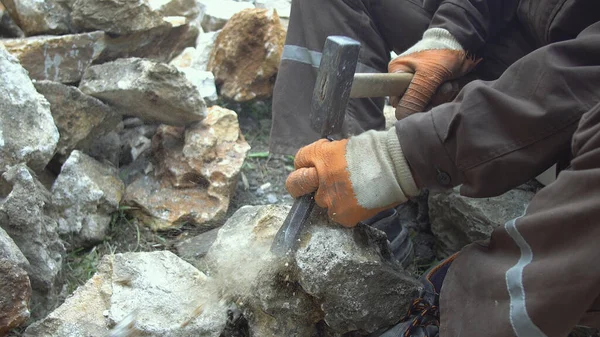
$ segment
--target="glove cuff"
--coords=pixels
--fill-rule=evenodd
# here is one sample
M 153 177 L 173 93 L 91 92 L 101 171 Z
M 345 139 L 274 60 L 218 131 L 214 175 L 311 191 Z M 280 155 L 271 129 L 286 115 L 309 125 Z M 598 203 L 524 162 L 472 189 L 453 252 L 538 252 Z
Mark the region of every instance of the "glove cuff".
M 396 173 L 396 178 L 402 190 L 406 196 L 411 197 L 418 196 L 420 192 L 415 182 L 403 152 L 396 132 L 396 128 L 392 127 L 387 133 L 386 138 L 386 146 Z
M 430 28 L 425 31 L 421 40 L 400 55 L 403 56 L 414 53 L 426 50 L 440 49 L 464 51 L 464 49 L 458 41 L 448 30 L 441 28 Z

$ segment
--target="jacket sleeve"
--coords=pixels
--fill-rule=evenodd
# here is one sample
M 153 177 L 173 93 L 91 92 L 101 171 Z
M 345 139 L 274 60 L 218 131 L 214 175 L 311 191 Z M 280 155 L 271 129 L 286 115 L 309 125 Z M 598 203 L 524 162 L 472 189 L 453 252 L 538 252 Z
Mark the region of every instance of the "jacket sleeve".
M 448 30 L 461 44 L 466 50 L 475 53 L 492 37 L 509 23 L 516 15 L 519 0 L 444 0 L 440 4 L 435 13 L 430 24 L 430 28 L 436 27 Z
M 428 112 L 412 115 L 397 122 L 395 127 L 404 153 L 419 187 L 437 191 L 461 185 L 461 194 L 472 197 L 487 197 L 501 194 L 535 177 L 553 164 L 570 149 L 571 138 L 582 115 L 600 101 L 600 21 L 588 27 L 574 39 L 548 45 L 529 54 L 510 66 L 500 78 L 492 82 L 474 81 L 465 86 L 454 101 L 439 106 Z

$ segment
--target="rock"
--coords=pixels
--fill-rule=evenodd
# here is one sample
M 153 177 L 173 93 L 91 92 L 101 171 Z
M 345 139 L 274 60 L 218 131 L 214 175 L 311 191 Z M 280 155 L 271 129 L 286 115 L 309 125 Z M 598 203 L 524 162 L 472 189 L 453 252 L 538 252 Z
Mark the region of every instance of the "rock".
M 123 182 L 119 179 L 117 170 L 101 163 L 75 149 L 62 167 L 61 171 L 52 188 L 52 206 L 59 224 L 59 233 L 75 248 L 86 246 L 101 242 L 105 236 L 111 220 L 111 213 L 117 211 L 125 188 Z
M 80 90 L 75 87 L 64 85 L 60 83 L 48 81 L 38 81 L 34 83 L 36 90 L 40 93 L 48 100 L 54 121 L 59 131 L 60 136 L 56 151 L 64 160 L 68 157 L 73 149 L 86 150 L 95 138 L 104 135 L 113 130 L 122 118 L 119 114 L 96 98 L 83 94 Z
M 43 317 L 57 305 L 59 300 L 58 295 L 62 287 L 60 275 L 63 260 L 65 256 L 65 249 L 57 233 L 57 223 L 45 213 L 50 201 L 49 193 L 34 176 L 25 165 L 21 164 L 13 167 L 2 176 L 13 187 L 7 197 L 0 201 L 0 225 L 14 241 L 29 262 L 29 267 L 25 268 L 30 278 L 32 289 L 32 318 L 37 319 Z
M 99 56 L 95 63 L 103 63 L 122 58 L 137 57 L 149 59 L 158 62 L 168 62 L 183 51 L 187 47 L 193 46 L 198 36 L 199 32 L 198 28 L 185 24 L 185 18 L 181 17 L 176 17 L 166 25 L 145 31 L 136 32 L 131 34 L 120 36 L 111 36 L 106 38 L 106 47 Z
M 115 167 L 120 167 L 121 149 L 122 145 L 121 140 L 118 133 L 113 131 L 105 135 L 95 139 L 87 150 L 86 154 L 100 162 L 110 164 Z
M 291 0 L 256 0 L 254 5 L 258 8 L 271 9 L 275 9 L 278 15 L 282 18 L 289 18 L 291 9 Z
M 219 228 L 215 228 L 191 238 L 186 239 L 176 244 L 175 247 L 178 255 L 183 259 L 197 268 L 201 270 L 205 267 L 203 261 L 203 259 L 216 239 L 218 234 Z
M 214 73 L 217 84 L 220 88 L 221 95 L 239 102 L 267 98 L 271 96 L 282 53 L 286 32 L 280 23 L 279 18 L 273 10 L 257 9 L 248 9 L 234 15 L 218 36 L 209 59 L 208 68 Z
M 60 35 L 61 34 L 66 34 L 70 32 L 69 25 L 70 25 L 68 8 L 64 7 L 59 1 L 51 0 L 46 0 L 42 1 L 36 0 L 2 0 L 4 4 L 21 29 L 29 36 L 33 35 L 52 34 Z
M 0 293 L 0 336 L 4 336 L 9 330 L 21 326 L 30 316 L 29 303 L 32 291 L 29 278 L 26 271 L 8 259 L 0 258 L 0 289 L 3 289 Z
M 29 268 L 29 262 L 12 239 L 5 230 L 0 227 L 0 259 L 4 259 L 9 261 L 13 264 L 21 268 L 25 269 Z
M 193 68 L 193 55 L 197 49 L 194 48 L 186 48 L 181 55 L 171 61 L 170 65 L 177 67 L 178 70 L 184 73 L 186 78 L 194 85 L 195 85 L 203 99 L 207 102 L 213 103 L 217 101 L 218 98 L 217 93 L 217 88 L 215 84 L 215 77 L 212 72 L 199 70 Z
M 36 91 L 26 72 L 16 59 L 7 52 L 0 43 L 0 98 L 0 149 L 0 174 L 6 171 L 9 167 L 21 163 L 25 163 L 34 170 L 42 170 L 53 156 L 59 137 L 58 131 L 54 123 L 47 100 Z
M 196 43 L 196 51 L 193 57 L 192 62 L 192 67 L 199 70 L 203 71 L 208 70 L 208 65 L 210 54 L 211 54 L 218 35 L 220 31 L 210 32 L 199 34 Z
M 79 86 L 82 92 L 95 97 L 114 107 L 124 115 L 131 115 L 141 118 L 146 121 L 177 125 L 184 125 L 203 120 L 206 115 L 206 104 L 200 96 L 196 87 L 187 80 L 184 74 L 178 71 L 175 67 L 138 58 L 128 58 L 89 67 L 85 73 Z
M 142 31 L 147 31 L 151 29 L 167 25 L 168 23 L 158 11 L 153 10 L 147 0 L 76 0 L 73 5 L 71 14 L 74 28 L 80 31 L 87 31 L 100 30 L 113 35 L 125 35 Z
M 90 32 L 92 33 L 75 34 L 59 36 L 39 36 L 20 39 L 6 39 L 2 41 L 9 52 L 17 57 L 32 79 L 41 80 L 50 80 L 63 83 L 75 83 L 79 81 L 87 67 L 100 56 L 105 47 L 105 36 L 103 32 Z
M 431 222 L 431 229 L 438 242 L 437 253 L 438 257 L 446 257 L 459 250 L 466 245 L 475 241 L 488 239 L 494 228 L 503 225 L 510 220 L 523 215 L 527 205 L 535 193 L 516 189 L 497 197 L 476 199 L 460 196 L 458 187 L 451 191 L 436 195 L 429 195 L 429 214 Z
M 167 17 L 170 16 L 183 16 L 190 20 L 195 19 L 199 15 L 201 11 L 200 4 L 195 0 L 149 0 L 148 4 L 152 10 L 157 11 L 163 16 Z
M 228 0 L 201 0 L 200 4 L 202 7 L 202 12 L 203 14 L 201 23 L 202 27 L 205 32 L 210 32 L 219 30 L 224 27 L 227 22 L 237 13 L 246 9 L 252 8 L 256 7 L 252 3 L 244 2 L 239 2 Z
M 68 337 L 85 336 L 108 336 L 110 329 L 115 334 L 117 329 L 113 327 L 118 323 L 131 323 L 128 331 L 121 331 L 120 336 L 132 336 L 136 333 L 143 336 L 156 337 L 163 336 L 178 337 L 195 336 L 218 337 L 225 325 L 227 308 L 214 298 L 215 294 L 208 288 L 207 277 L 192 266 L 169 251 L 157 251 L 145 253 L 129 253 L 104 256 L 95 275 L 44 320 L 32 324 L 25 332 L 24 336 Z
M 14 37 L 19 38 L 25 36 L 24 33 L 18 25 L 14 21 L 10 14 L 2 3 L 0 3 L 0 37 Z
M 222 218 L 227 211 L 231 195 L 236 185 L 239 173 L 249 147 L 240 132 L 236 112 L 216 106 L 209 108 L 207 118 L 203 121 L 186 129 L 161 125 L 153 139 L 153 154 L 156 164 L 156 175 L 141 177 L 127 187 L 125 201 L 140 210 L 134 210 L 135 216 L 139 217 L 154 230 L 161 230 L 180 225 L 185 222 L 205 226 L 209 229 L 214 227 L 213 221 Z
M 384 233 L 367 226 L 347 229 L 329 222 L 324 212 L 315 210 L 301 236 L 298 251 L 287 259 L 276 258 L 269 251 L 273 239 L 289 211 L 290 207 L 278 205 L 263 206 L 243 206 L 222 227 L 206 258 L 211 277 L 221 285 L 223 296 L 235 298 L 242 302 L 249 321 L 252 334 L 259 336 L 315 336 L 317 323 L 324 319 L 328 326 L 339 335 L 352 331 L 364 334 L 395 323 L 399 318 L 398 314 L 406 311 L 413 298 L 418 294 L 419 283 L 405 272 L 393 259 Z
M 155 133 L 158 125 L 142 125 L 134 128 L 125 129 L 120 133 L 121 145 L 121 151 L 120 164 L 127 165 L 135 161 L 141 154 L 151 150 L 151 139 Z

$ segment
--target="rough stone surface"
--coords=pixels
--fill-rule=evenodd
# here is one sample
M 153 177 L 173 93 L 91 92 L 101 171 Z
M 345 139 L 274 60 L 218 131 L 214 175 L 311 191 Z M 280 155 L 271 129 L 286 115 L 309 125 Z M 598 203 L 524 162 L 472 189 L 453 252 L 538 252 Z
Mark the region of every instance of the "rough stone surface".
M 186 79 L 185 75 L 172 66 L 137 58 L 128 58 L 89 67 L 80 84 L 81 91 L 87 94 L 98 98 L 114 107 L 124 115 L 135 116 L 149 122 L 156 122 L 174 125 L 188 125 L 194 122 L 201 121 L 206 115 L 206 104 L 200 96 L 197 88 Z
M 19 267 L 25 269 L 29 267 L 29 263 L 28 261 L 18 247 L 10 237 L 6 231 L 0 227 L 0 259 L 5 259 L 9 261 Z
M 216 41 L 216 39 L 220 32 L 220 31 L 202 33 L 198 35 L 196 42 L 196 51 L 192 60 L 192 67 L 201 71 L 208 70 L 208 62 Z
M 13 18 L 20 27 L 28 36 L 46 34 L 65 34 L 70 32 L 69 25 L 70 25 L 68 8 L 62 5 L 60 1 L 50 0 L 38 1 L 40 0 L 3 0 L 3 3 L 9 11 Z
M 255 7 L 252 3 L 246 2 L 239 2 L 228 0 L 201 0 L 200 3 L 202 7 L 202 12 L 203 14 L 201 23 L 202 27 L 205 32 L 210 32 L 219 30 L 224 27 L 227 22 L 237 13 L 245 9 L 253 8 Z
M 220 228 L 216 228 L 190 238 L 186 239 L 176 244 L 177 255 L 183 259 L 201 270 L 204 269 L 203 259 L 216 239 Z
M 101 30 L 114 35 L 124 35 L 142 31 L 146 31 L 158 27 L 168 25 L 159 12 L 152 9 L 147 0 L 78 0 L 74 2 L 71 14 L 74 28 L 80 31 L 84 31 Z
M 523 215 L 527 205 L 534 196 L 534 192 L 515 189 L 497 197 L 476 199 L 460 196 L 458 187 L 450 192 L 429 196 L 429 213 L 431 224 L 431 229 L 437 240 L 438 245 L 436 249 L 438 256 L 445 257 L 459 250 L 466 245 L 475 241 L 488 239 L 494 228 L 503 225 L 510 220 Z
M 212 72 L 208 71 L 199 70 L 193 67 L 194 54 L 196 53 L 196 49 L 192 47 L 188 48 L 181 54 L 170 62 L 170 65 L 177 67 L 177 69 L 183 72 L 188 80 L 197 87 L 197 88 L 204 100 L 210 104 L 216 102 L 218 98 L 214 75 Z
M 125 201 L 139 209 L 133 212 L 154 230 L 165 229 L 185 223 L 203 224 L 212 228 L 211 220 L 217 220 L 226 214 L 231 194 L 235 188 L 240 170 L 249 147 L 240 132 L 236 112 L 216 106 L 209 108 L 207 118 L 201 122 L 188 128 L 160 126 L 153 140 L 153 153 L 156 165 L 155 174 L 141 177 L 127 187 Z
M 126 128 L 121 132 L 119 134 L 121 142 L 121 150 L 120 165 L 127 165 L 135 161 L 138 157 L 146 152 L 151 150 L 151 139 L 154 135 L 158 126 L 156 125 L 147 125 L 143 124 L 132 128 Z
M 47 313 L 55 308 L 58 302 L 58 295 L 62 286 L 59 275 L 65 255 L 65 249 L 57 233 L 57 222 L 46 214 L 46 210 L 49 205 L 50 197 L 49 193 L 44 187 L 32 174 L 26 166 L 21 164 L 13 167 L 2 176 L 12 187 L 12 191 L 0 202 L 0 225 L 11 237 L 29 262 L 29 267 L 25 268 L 30 278 L 33 291 L 31 305 L 33 318 L 43 317 Z
M 117 131 L 112 131 L 105 135 L 98 138 L 93 141 L 86 153 L 87 154 L 100 162 L 110 164 L 115 167 L 119 167 L 121 155 L 121 140 Z
M 17 38 L 24 37 L 24 33 L 21 29 L 15 22 L 8 11 L 2 3 L 0 3 L 0 37 L 13 37 Z
M 110 333 L 120 332 L 119 336 L 132 336 L 136 333 L 141 336 L 156 337 L 162 336 L 175 337 L 197 336 L 204 337 L 218 337 L 223 329 L 226 319 L 226 307 L 214 298 L 214 293 L 208 289 L 207 277 L 192 266 L 168 251 L 108 255 L 103 258 L 96 274 L 44 320 L 32 324 L 26 331 L 24 336 L 68 337 L 83 336 L 106 336 Z M 127 328 L 126 321 L 131 323 Z
M 220 88 L 221 95 L 239 102 L 248 101 L 254 99 L 268 98 L 272 95 L 274 84 L 280 61 L 286 33 L 280 22 L 279 18 L 273 10 L 259 9 L 247 9 L 233 16 L 218 36 L 209 59 L 208 68 L 214 73 L 217 84 Z
M 164 16 L 183 16 L 190 20 L 196 18 L 201 12 L 200 4 L 195 0 L 148 0 L 148 4 L 152 10 L 157 11 Z
M 52 157 L 59 138 L 59 134 L 52 118 L 49 104 L 45 98 L 36 91 L 26 72 L 16 59 L 7 52 L 0 43 L 0 98 L 0 149 L 0 174 L 6 171 L 10 166 L 21 163 L 25 163 L 35 170 L 42 170 Z
M 7 259 L 0 257 L 0 289 L 3 289 L 0 293 L 0 336 L 4 336 L 10 329 L 18 327 L 26 321 L 30 316 L 29 303 L 31 295 L 31 287 L 29 278 L 26 271 L 11 261 Z
M 112 109 L 97 99 L 82 93 L 79 89 L 59 83 L 50 81 L 38 81 L 34 83 L 36 90 L 40 93 L 48 100 L 54 121 L 59 131 L 60 136 L 56 151 L 63 159 L 67 158 L 73 149 L 78 149 L 83 150 L 88 148 L 93 139 L 103 135 L 114 129 L 116 125 L 120 122 L 122 117 Z
M 106 47 L 94 63 L 102 63 L 112 61 L 121 58 L 137 57 L 144 58 L 159 62 L 167 62 L 183 51 L 187 47 L 193 46 L 199 34 L 198 28 L 185 24 L 185 18 L 181 18 L 184 22 L 172 22 L 168 25 L 159 27 L 152 29 L 121 36 L 107 36 L 106 41 Z
M 111 213 L 117 210 L 125 189 L 123 182 L 118 177 L 117 170 L 101 163 L 75 149 L 63 165 L 60 173 L 51 190 L 53 209 L 57 216 L 59 232 L 69 242 L 75 247 L 91 245 L 103 241 L 111 220 Z
M 413 298 L 417 295 L 419 283 L 405 272 L 393 259 L 384 233 L 367 226 L 347 229 L 329 222 L 323 210 L 315 210 L 301 236 L 298 250 L 295 255 L 282 259 L 274 257 L 269 251 L 274 236 L 289 211 L 289 207 L 280 205 L 246 206 L 239 209 L 222 227 L 206 258 L 212 277 L 220 283 L 223 293 L 244 303 L 245 312 L 249 320 L 252 333 L 258 336 L 316 336 L 316 324 L 323 319 L 330 329 L 339 335 L 352 331 L 364 334 L 394 323 L 399 319 L 397 312 L 405 312 Z
M 289 18 L 291 9 L 291 0 L 255 0 L 255 4 L 257 8 L 274 9 L 276 10 L 278 15 L 282 18 Z
M 100 56 L 105 47 L 105 34 L 101 32 L 86 33 L 57 36 L 38 36 L 20 39 L 7 39 L 2 41 L 9 52 L 17 57 L 32 79 L 41 80 L 50 80 L 63 83 L 75 83 L 79 81 L 87 67 Z

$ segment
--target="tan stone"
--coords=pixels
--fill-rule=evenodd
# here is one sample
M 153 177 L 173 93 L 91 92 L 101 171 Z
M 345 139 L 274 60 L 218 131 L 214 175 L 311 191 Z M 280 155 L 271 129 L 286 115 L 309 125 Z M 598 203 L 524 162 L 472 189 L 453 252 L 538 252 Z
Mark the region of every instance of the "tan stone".
M 26 272 L 21 268 L 8 259 L 0 258 L 0 289 L 3 289 L 0 293 L 0 336 L 4 336 L 9 330 L 17 327 L 24 323 L 30 317 L 29 302 L 32 291 L 29 278 Z
M 185 223 L 197 224 L 212 228 L 209 222 L 223 217 L 228 209 L 230 197 L 236 185 L 238 176 L 246 155 L 250 148 L 240 132 L 237 116 L 233 111 L 216 106 L 209 108 L 207 117 L 201 122 L 186 129 L 182 127 L 160 126 L 153 140 L 153 153 L 157 168 L 151 175 L 139 178 L 127 187 L 125 202 L 137 208 L 132 211 L 154 230 L 162 230 Z
M 257 9 L 247 9 L 233 16 L 219 34 L 209 60 L 208 69 L 214 73 L 217 85 L 221 87 L 221 94 L 230 99 L 240 102 L 271 97 L 273 91 L 274 81 L 280 61 L 286 33 L 275 10 Z
M 30 79 L 43 80 L 49 80 L 64 83 L 74 83 L 78 82 L 89 65 L 100 56 L 105 47 L 105 34 L 101 31 L 96 32 L 58 36 L 40 36 L 18 39 L 6 39 L 2 41 L 7 50 L 19 59 L 20 63 L 29 73 Z
M 27 36 L 46 34 L 62 34 L 69 33 L 69 10 L 58 1 L 54 0 L 46 0 L 42 1 L 36 0 L 2 0 L 9 11 L 12 17 L 24 32 Z

